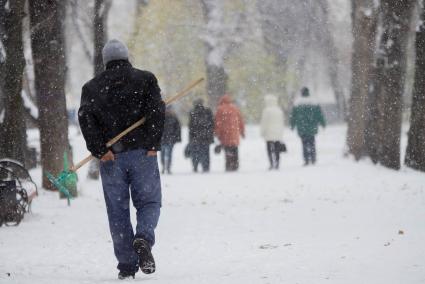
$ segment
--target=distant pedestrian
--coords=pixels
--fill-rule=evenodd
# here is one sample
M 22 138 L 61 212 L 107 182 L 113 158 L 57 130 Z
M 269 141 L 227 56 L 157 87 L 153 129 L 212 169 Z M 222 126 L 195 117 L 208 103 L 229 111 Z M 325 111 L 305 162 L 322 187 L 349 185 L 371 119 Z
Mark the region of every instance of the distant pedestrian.
M 161 141 L 161 155 L 162 173 L 166 173 L 171 174 L 172 155 L 173 153 L 174 144 L 181 142 L 181 125 L 179 120 L 177 116 L 171 106 L 168 106 L 165 113 L 165 118 L 164 129 Z
M 240 136 L 244 137 L 245 133 L 244 122 L 240 111 L 232 101 L 229 95 L 225 95 L 220 98 L 215 118 L 215 133 L 225 151 L 225 171 L 236 171 L 239 167 L 238 148 L 240 141 Z
M 315 164 L 316 160 L 316 155 L 315 136 L 318 132 L 318 126 L 326 127 L 326 123 L 320 106 L 312 101 L 308 87 L 304 87 L 301 91 L 301 96 L 296 103 L 296 106 L 293 108 L 290 119 L 291 129 L 297 128 L 298 135 L 301 139 L 303 147 L 304 165 L 308 165 L 310 163 Z
M 284 115 L 282 109 L 278 106 L 277 97 L 268 94 L 265 98 L 265 107 L 262 113 L 260 127 L 261 132 L 261 136 L 265 139 L 270 166 L 269 169 L 278 169 L 279 167 L 281 147 L 280 147 L 283 134 L 284 124 Z
M 210 146 L 214 141 L 214 119 L 212 111 L 208 108 L 203 105 L 203 99 L 199 99 L 194 102 L 193 108 L 190 112 L 189 119 L 189 150 L 192 161 L 193 169 L 194 173 L 198 171 L 198 165 L 201 164 L 203 172 L 208 172 L 210 169 L 210 155 L 209 150 Z

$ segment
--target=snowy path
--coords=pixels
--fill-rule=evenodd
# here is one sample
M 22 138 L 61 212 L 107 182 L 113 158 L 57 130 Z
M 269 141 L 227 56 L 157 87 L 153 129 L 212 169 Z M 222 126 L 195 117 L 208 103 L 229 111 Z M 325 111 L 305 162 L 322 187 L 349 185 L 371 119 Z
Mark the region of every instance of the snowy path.
M 293 133 L 286 132 L 285 137 L 290 152 L 283 156 L 283 164 L 280 172 L 268 172 L 263 141 L 258 138 L 258 128 L 251 127 L 241 149 L 241 172 L 229 174 L 223 173 L 223 157 L 213 156 L 212 174 L 191 174 L 189 161 L 182 158 L 182 143 L 176 148 L 175 156 L 174 175 L 162 177 L 164 199 L 161 219 L 157 232 L 157 245 L 154 249 L 158 270 L 152 277 L 137 273 L 135 283 L 327 283 L 415 284 L 425 283 L 425 175 L 405 169 L 397 172 L 373 166 L 366 162 L 355 163 L 341 157 L 345 131 L 343 127 L 331 127 L 318 136 L 319 162 L 316 167 L 302 167 L 299 141 Z M 105 209 L 100 183 L 84 181 L 86 169 L 82 171 L 80 186 L 81 196 L 69 207 L 53 193 L 43 192 L 33 203 L 33 214 L 27 215 L 20 227 L 0 227 L 0 283 L 118 283 Z M 73 142 L 77 158 L 84 157 L 85 151 L 80 136 L 75 136 Z

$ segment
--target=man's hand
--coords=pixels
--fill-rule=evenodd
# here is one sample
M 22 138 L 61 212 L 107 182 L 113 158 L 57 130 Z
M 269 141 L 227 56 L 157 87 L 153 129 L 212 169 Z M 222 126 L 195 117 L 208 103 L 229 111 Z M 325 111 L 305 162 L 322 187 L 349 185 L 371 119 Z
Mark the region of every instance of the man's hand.
M 152 156 L 156 156 L 157 155 L 157 151 L 155 151 L 151 150 L 147 152 L 147 156 L 152 157 Z
M 115 158 L 113 152 L 109 150 L 107 153 L 102 156 L 101 161 L 103 162 L 110 161 L 114 161 Z

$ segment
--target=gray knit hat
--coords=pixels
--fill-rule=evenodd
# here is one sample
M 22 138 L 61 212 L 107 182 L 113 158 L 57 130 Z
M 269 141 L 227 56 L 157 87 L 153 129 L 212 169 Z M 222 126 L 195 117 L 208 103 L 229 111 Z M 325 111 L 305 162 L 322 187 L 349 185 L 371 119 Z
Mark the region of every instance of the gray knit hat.
M 112 39 L 107 42 L 104 47 L 102 51 L 103 62 L 105 66 L 111 61 L 118 60 L 128 60 L 129 54 L 128 49 L 126 45 L 120 41 L 115 39 Z

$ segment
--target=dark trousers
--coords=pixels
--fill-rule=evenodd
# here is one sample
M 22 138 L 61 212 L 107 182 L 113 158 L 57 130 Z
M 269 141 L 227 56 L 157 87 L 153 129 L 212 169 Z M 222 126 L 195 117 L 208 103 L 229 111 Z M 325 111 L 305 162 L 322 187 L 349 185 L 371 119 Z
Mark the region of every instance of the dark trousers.
M 204 172 L 208 172 L 210 168 L 210 161 L 209 144 L 192 144 L 191 147 L 191 155 L 193 168 L 194 172 L 198 172 L 198 165 L 201 164 L 203 171 Z
M 162 144 L 161 147 L 161 158 L 162 172 L 164 173 L 166 170 L 169 174 L 172 162 L 173 144 Z
M 228 171 L 234 171 L 238 170 L 239 166 L 238 151 L 238 146 L 224 146 L 225 156 L 225 170 Z
M 157 160 L 157 156 L 147 156 L 147 150 L 134 150 L 115 155 L 115 161 L 100 162 L 100 170 L 109 223 L 114 249 L 115 255 L 118 261 L 118 269 L 121 271 L 134 272 L 138 270 L 138 256 L 134 250 L 132 244 L 136 236 L 144 239 L 148 242 L 150 246 L 154 246 L 155 238 L 154 229 L 156 228 L 160 214 L 161 200 L 161 186 Z M 134 233 L 130 218 L 130 196 L 133 204 L 136 209 L 137 226 Z
M 279 141 L 268 141 L 266 142 L 267 146 L 267 151 L 270 164 L 270 169 L 278 169 L 279 167 L 280 155 L 279 146 L 278 148 Z
M 316 161 L 316 153 L 315 140 L 315 136 L 313 135 L 306 135 L 300 137 L 302 142 L 303 148 L 303 152 L 304 160 L 306 164 L 309 164 L 310 162 L 314 164 Z

